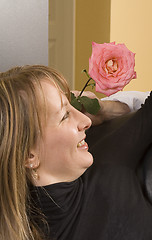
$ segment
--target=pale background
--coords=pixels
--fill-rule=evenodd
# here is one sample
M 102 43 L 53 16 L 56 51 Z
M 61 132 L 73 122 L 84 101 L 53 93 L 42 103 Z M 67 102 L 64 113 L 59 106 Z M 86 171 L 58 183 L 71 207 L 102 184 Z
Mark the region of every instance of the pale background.
M 0 0 L 0 71 L 5 71 L 12 67 L 19 65 L 34 64 L 39 64 L 48 65 L 48 0 L 34 0 L 30 1 L 24 0 Z
M 96 0 L 93 4 L 92 0 L 83 1 L 85 0 L 49 0 L 49 61 L 49 65 L 54 67 L 60 71 L 65 76 L 69 83 L 71 89 L 81 90 L 87 80 L 87 79 L 84 73 L 81 73 L 84 68 L 88 69 L 88 65 L 89 57 L 91 54 L 92 41 L 103 42 L 109 42 L 110 38 L 110 0 Z
M 152 0 L 111 0 L 111 24 L 110 37 L 110 41 L 122 42 L 126 43 L 127 47 L 132 51 L 136 53 L 135 61 L 137 66 L 135 67 L 137 74 L 137 79 L 130 82 L 125 88 L 125 90 L 130 90 L 147 91 L 152 90 L 152 76 L 151 72 L 152 68 L 152 27 L 151 29 L 152 21 Z
M 69 49 L 71 53 L 71 58 L 72 68 L 69 64 L 70 71 L 73 71 L 68 79 L 71 85 L 71 88 L 82 89 L 86 81 L 86 76 L 80 72 L 85 68 L 88 70 L 88 63 L 92 48 L 92 41 L 100 43 L 115 41 L 118 43 L 125 43 L 130 50 L 136 53 L 135 60 L 136 65 L 135 69 L 137 73 L 137 79 L 128 84 L 124 90 L 139 91 L 148 91 L 152 89 L 151 79 L 152 59 L 152 29 L 151 31 L 152 16 L 151 12 L 152 8 L 152 0 L 94 0 L 96 1 L 88 0 L 86 1 L 82 0 L 70 0 L 73 5 L 70 12 L 73 13 L 70 23 L 72 24 L 71 31 L 69 26 L 69 31 L 72 35 L 71 42 L 68 43 L 73 45 L 72 51 Z M 69 61 L 65 58 L 62 58 L 61 61 Z M 66 4 L 69 0 L 62 0 Z M 69 5 L 66 6 L 69 10 Z M 53 0 L 56 1 L 62 1 L 60 0 Z M 64 74 L 64 70 L 62 70 L 63 74 L 68 75 Z M 68 46 L 66 50 L 68 52 Z M 53 54 L 50 51 L 49 54 Z
M 34 0 L 30 1 L 22 0 L 0 0 L 0 8 L 1 12 L 0 17 L 0 72 L 16 65 L 33 64 L 42 64 L 51 66 L 56 68 L 65 76 L 69 83 L 71 89 L 76 89 L 81 90 L 87 80 L 85 74 L 80 73 L 84 68 L 88 70 L 89 60 L 92 50 L 92 41 L 100 43 L 115 41 L 118 43 L 125 43 L 130 50 L 136 53 L 135 61 L 136 63 L 135 69 L 137 73 L 137 80 L 132 80 L 130 84 L 126 86 L 124 90 L 151 91 L 152 47 L 152 32 L 151 28 L 152 16 L 151 12 L 152 8 L 152 0 L 94 0 L 96 1 L 88 0 Z

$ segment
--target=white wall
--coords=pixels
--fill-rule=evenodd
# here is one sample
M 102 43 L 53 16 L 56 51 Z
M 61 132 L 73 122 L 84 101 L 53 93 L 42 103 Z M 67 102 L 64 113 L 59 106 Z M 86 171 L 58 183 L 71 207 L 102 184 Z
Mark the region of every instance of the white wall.
M 0 0 L 0 71 L 4 71 L 13 66 L 17 65 L 34 64 L 41 64 L 48 65 L 48 0 Z

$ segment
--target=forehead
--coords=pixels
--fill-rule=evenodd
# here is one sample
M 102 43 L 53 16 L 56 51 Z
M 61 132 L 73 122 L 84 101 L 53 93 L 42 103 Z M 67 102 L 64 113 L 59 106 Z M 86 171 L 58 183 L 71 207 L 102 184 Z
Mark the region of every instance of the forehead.
M 68 101 L 65 95 L 61 89 L 56 87 L 55 84 L 52 82 L 46 81 L 42 81 L 41 84 L 42 90 L 44 101 L 44 102 L 46 106 L 47 113 L 51 113 L 53 112 L 57 113 L 61 111 L 63 107 L 64 106 L 66 105 Z

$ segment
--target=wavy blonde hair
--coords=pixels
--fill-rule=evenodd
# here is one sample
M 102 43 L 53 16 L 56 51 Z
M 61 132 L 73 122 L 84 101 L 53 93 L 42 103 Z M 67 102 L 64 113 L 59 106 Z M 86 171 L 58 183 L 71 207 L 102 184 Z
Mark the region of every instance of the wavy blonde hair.
M 29 217 L 28 212 L 30 211 L 29 202 L 29 191 L 28 182 L 31 177 L 31 172 L 25 166 L 25 162 L 29 156 L 30 150 L 36 142 L 39 133 L 42 134 L 41 120 L 41 116 L 40 104 L 37 89 L 41 89 L 41 82 L 44 78 L 54 83 L 59 90 L 61 86 L 64 92 L 66 92 L 69 99 L 70 93 L 67 83 L 63 77 L 54 70 L 50 69 L 49 67 L 38 65 L 29 66 L 16 67 L 6 72 L 0 74 L 0 239 L 3 240 L 9 239 L 10 240 L 39 240 L 43 238 L 36 226 Z

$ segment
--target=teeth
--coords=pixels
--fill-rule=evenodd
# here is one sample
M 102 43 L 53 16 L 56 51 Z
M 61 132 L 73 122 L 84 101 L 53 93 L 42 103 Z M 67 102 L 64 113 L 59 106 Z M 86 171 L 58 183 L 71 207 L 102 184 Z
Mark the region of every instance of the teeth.
M 80 147 L 84 145 L 85 143 L 85 141 L 83 139 L 82 141 L 78 143 L 77 147 Z

